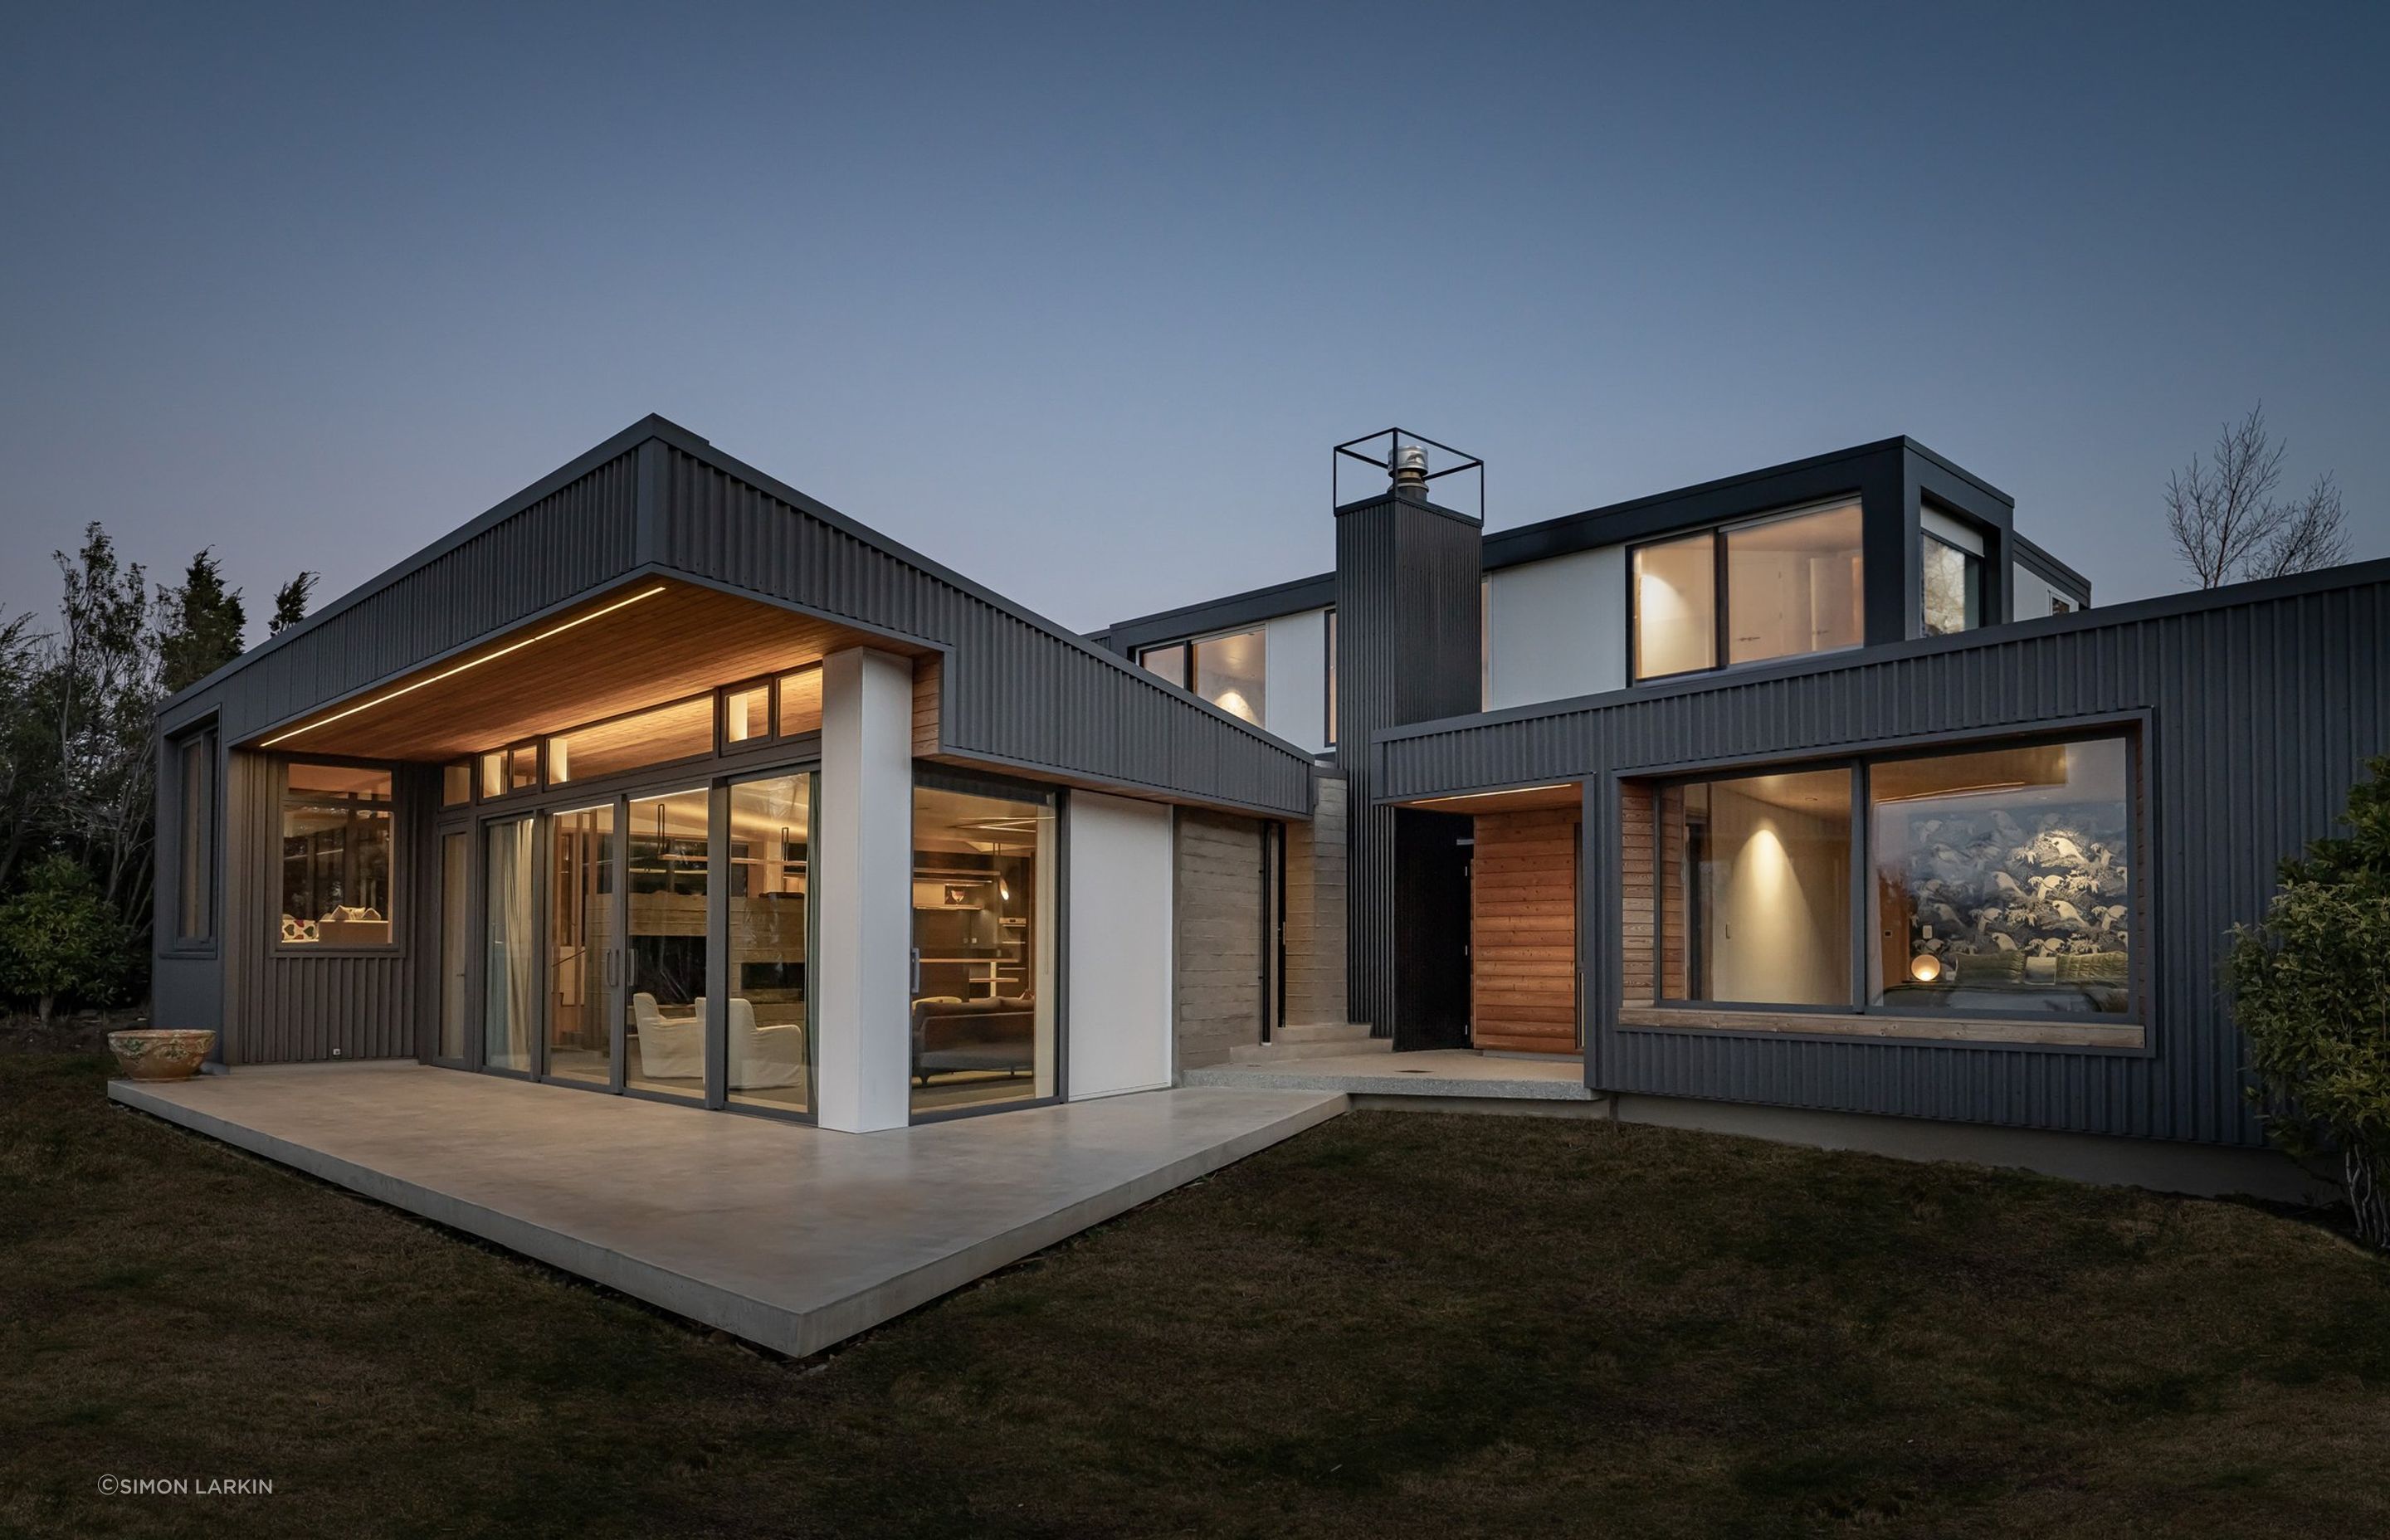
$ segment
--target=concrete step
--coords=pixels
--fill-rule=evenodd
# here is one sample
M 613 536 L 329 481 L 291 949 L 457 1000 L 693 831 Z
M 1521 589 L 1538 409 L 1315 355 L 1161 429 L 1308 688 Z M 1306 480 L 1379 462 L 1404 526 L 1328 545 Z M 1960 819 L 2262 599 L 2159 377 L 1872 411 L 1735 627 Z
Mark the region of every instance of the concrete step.
M 1356 1055 L 1392 1054 L 1391 1040 L 1364 1038 L 1307 1042 L 1274 1042 L 1268 1045 L 1252 1045 L 1234 1047 L 1230 1051 L 1230 1063 L 1259 1065 L 1303 1059 L 1344 1058 Z
M 1298 1022 L 1281 1024 L 1272 1033 L 1273 1043 L 1343 1042 L 1348 1043 L 1365 1043 L 1372 1041 L 1368 1023 L 1323 1021 L 1311 1023 Z

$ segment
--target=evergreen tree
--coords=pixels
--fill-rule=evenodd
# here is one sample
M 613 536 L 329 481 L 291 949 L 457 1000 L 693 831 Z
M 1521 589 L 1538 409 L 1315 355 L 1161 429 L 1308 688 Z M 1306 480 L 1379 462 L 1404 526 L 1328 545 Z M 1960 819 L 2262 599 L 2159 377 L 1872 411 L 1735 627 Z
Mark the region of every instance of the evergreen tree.
M 199 681 L 241 653 L 246 624 L 245 608 L 239 589 L 227 590 L 212 550 L 203 549 L 193 558 L 181 586 L 160 588 L 159 646 L 161 689 L 169 696 Z
M 314 584 L 320 574 L 303 570 L 276 591 L 273 615 L 269 623 L 269 635 L 276 635 L 305 618 Z

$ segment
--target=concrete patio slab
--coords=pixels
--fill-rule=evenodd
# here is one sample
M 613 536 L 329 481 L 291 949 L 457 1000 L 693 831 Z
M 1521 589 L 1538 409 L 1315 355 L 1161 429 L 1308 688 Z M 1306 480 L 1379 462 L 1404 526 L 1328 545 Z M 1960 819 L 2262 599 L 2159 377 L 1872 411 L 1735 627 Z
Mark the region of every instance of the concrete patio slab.
M 1338 1092 L 1356 1097 L 1398 1097 L 1465 1101 L 1480 1099 L 1591 1103 L 1600 1098 L 1584 1084 L 1583 1060 L 1573 1058 L 1534 1059 L 1487 1054 L 1471 1050 L 1429 1050 L 1389 1055 L 1384 1052 L 1288 1061 L 1282 1064 L 1217 1066 L 1186 1072 L 1182 1078 L 1189 1086 Z
M 110 1082 L 111 1098 L 789 1354 L 810 1354 L 1345 1110 L 1343 1095 L 1302 1090 L 1178 1088 L 856 1136 L 413 1064 L 350 1064 L 246 1069 L 172 1084 Z

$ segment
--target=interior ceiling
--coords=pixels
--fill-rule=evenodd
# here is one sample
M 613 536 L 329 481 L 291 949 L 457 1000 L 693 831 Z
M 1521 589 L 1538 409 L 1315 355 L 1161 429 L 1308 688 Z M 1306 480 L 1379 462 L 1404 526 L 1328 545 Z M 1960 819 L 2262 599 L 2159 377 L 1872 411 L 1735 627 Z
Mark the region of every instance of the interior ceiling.
M 1425 810 L 1473 815 L 1576 807 L 1581 804 L 1583 794 L 1581 783 L 1572 782 L 1493 792 L 1429 799 L 1404 802 L 1398 805 Z
M 649 579 L 635 582 L 459 655 L 335 702 L 293 727 L 277 728 L 246 746 L 383 760 L 444 761 L 807 662 L 845 646 L 864 645 L 917 655 L 927 650 L 764 603 L 679 581 Z

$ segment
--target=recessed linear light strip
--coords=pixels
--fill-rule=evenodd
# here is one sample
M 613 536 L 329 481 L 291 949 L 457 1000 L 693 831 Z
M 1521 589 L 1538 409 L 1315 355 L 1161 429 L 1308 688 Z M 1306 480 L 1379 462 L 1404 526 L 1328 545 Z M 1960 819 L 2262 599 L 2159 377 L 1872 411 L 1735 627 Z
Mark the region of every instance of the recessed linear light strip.
M 554 636 L 665 591 L 669 584 L 661 584 L 486 654 L 318 720 L 289 730 L 262 743 L 260 749 L 269 748 L 300 735 L 313 731 L 356 713 L 379 706 L 398 698 Z

